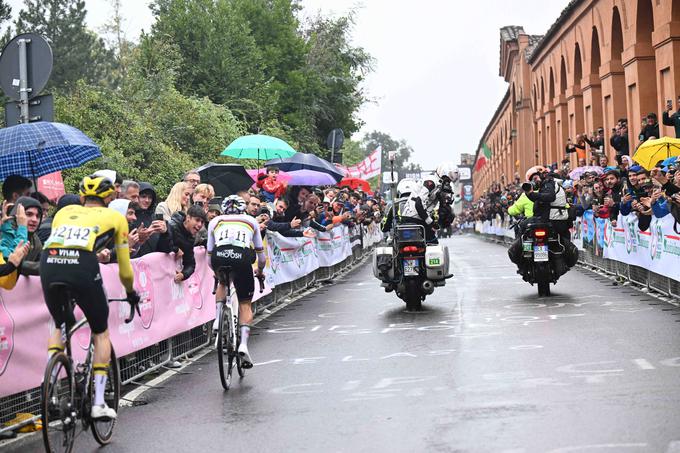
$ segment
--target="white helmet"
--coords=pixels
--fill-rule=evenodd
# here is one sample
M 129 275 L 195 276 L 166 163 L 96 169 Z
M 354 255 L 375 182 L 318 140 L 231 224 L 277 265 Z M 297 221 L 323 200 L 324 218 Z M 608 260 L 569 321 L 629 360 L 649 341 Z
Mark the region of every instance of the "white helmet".
M 406 178 L 408 179 L 403 179 L 398 183 L 397 188 L 397 197 L 401 197 L 407 194 L 413 193 L 417 188 L 418 184 L 415 180 Z
M 458 180 L 458 167 L 452 162 L 444 162 L 439 165 L 436 170 L 436 175 L 440 178 L 445 176 L 449 178 L 452 183 Z
M 221 204 L 223 214 L 227 215 L 234 214 L 243 214 L 246 209 L 246 204 L 245 200 L 241 197 L 237 195 L 231 195 L 223 200 L 222 205 Z

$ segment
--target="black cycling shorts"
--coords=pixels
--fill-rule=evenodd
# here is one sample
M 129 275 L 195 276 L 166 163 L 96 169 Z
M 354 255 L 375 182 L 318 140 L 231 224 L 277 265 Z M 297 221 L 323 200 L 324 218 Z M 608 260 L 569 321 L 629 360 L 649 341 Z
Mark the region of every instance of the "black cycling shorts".
M 236 289 L 237 297 L 239 301 L 252 300 L 255 287 L 254 282 L 254 274 L 252 266 L 255 254 L 254 250 L 250 248 L 244 248 L 233 246 L 223 246 L 213 250 L 211 257 L 211 263 L 216 276 L 220 276 L 220 280 L 222 279 L 218 270 L 222 267 L 231 267 L 232 280 Z M 226 282 L 220 281 L 224 285 Z
M 51 283 L 61 283 L 68 284 L 75 293 L 77 304 L 82 310 L 93 333 L 98 334 L 107 330 L 109 310 L 107 298 L 103 286 L 96 254 L 88 251 L 72 249 L 47 249 L 42 252 L 40 264 L 40 278 L 46 303 L 49 311 L 57 326 L 63 324 L 72 314 L 65 311 L 65 295 L 58 289 L 50 289 Z

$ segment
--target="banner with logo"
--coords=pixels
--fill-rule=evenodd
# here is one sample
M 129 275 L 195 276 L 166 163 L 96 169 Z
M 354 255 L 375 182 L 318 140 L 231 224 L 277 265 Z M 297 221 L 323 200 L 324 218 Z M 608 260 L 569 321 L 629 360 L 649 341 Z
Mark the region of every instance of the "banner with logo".
M 640 267 L 672 279 L 680 281 L 680 267 L 678 262 L 680 255 L 680 235 L 676 234 L 673 228 L 674 218 L 670 215 L 660 218 L 653 217 L 649 230 L 641 231 L 638 226 L 638 219 L 633 213 L 626 216 L 619 215 L 615 226 L 607 220 L 603 235 L 604 257 Z
M 351 250 L 348 233 L 347 235 L 348 228 L 345 226 L 337 227 L 326 233 L 322 232 L 317 235 L 316 243 L 318 254 L 319 267 L 330 267 L 341 262 L 351 254 Z
M 109 329 L 112 342 L 119 358 L 214 319 L 213 274 L 208 265 L 205 249 L 199 247 L 196 251 L 196 270 L 192 276 L 181 284 L 174 283 L 176 264 L 173 254 L 154 253 L 132 261 L 135 274 L 135 284 L 142 300 L 140 316 L 136 316 L 132 323 L 125 324 L 124 319 L 129 315 L 129 305 L 125 302 L 113 302 L 109 304 Z M 39 277 L 20 277 L 16 287 L 10 291 L 0 290 L 0 397 L 35 387 L 41 383 L 46 362 L 47 343 L 53 324 L 44 301 Z M 100 266 L 103 281 L 109 298 L 125 298 L 125 292 L 118 278 L 118 266 L 114 264 Z M 79 330 L 73 339 L 74 354 L 83 358 L 89 343 L 90 329 L 86 327 Z M 82 312 L 76 308 L 76 319 L 82 318 Z
M 296 280 L 314 271 L 319 268 L 319 257 L 315 239 L 309 238 L 293 238 L 281 236 L 279 233 L 268 232 L 267 237 L 267 250 L 269 258 L 270 270 L 266 275 L 267 284 L 274 286 Z

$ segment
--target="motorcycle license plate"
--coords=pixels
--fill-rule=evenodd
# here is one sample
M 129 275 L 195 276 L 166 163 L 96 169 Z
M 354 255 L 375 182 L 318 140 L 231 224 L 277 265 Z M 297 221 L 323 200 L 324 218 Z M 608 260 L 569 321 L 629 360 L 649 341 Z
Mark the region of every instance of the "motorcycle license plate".
M 542 246 L 535 246 L 534 249 L 534 262 L 544 262 L 549 261 L 549 253 L 547 244 Z
M 419 259 L 404 259 L 403 264 L 404 276 L 415 276 L 419 275 Z

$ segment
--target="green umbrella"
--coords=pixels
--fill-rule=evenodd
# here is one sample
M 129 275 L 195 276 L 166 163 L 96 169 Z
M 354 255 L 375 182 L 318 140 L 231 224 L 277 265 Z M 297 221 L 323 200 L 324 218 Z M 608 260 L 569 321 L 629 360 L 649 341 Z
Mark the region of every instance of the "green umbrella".
M 267 160 L 278 158 L 285 158 L 290 157 L 296 153 L 294 149 L 284 141 L 278 138 L 265 135 L 246 135 L 238 138 L 231 143 L 220 155 L 241 159 L 248 159 Z

